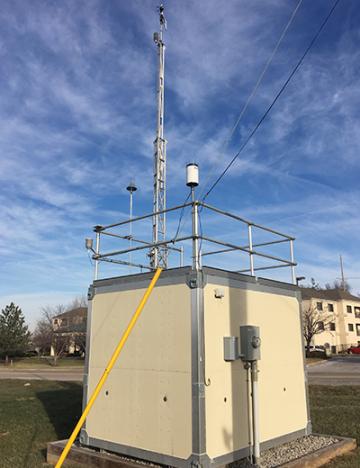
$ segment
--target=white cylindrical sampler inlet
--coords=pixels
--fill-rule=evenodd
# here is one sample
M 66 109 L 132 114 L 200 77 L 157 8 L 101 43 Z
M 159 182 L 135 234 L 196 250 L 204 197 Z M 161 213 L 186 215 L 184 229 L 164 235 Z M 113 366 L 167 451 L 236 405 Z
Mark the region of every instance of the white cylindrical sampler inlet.
M 199 171 L 198 164 L 194 163 L 188 163 L 186 167 L 186 185 L 190 187 L 195 187 L 199 185 Z

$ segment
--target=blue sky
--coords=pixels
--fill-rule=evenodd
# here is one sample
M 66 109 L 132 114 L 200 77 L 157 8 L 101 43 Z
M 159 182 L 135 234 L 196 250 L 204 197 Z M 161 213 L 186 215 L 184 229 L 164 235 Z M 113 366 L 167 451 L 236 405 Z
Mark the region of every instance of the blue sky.
M 69 302 L 74 296 L 85 294 L 92 277 L 92 267 L 83 245 L 93 226 L 124 218 L 128 212 L 128 195 L 125 188 L 130 177 L 135 177 L 139 189 L 135 195 L 135 214 L 151 211 L 152 195 L 152 165 L 155 118 L 156 49 L 151 36 L 158 29 L 157 1 L 37 1 L 3 1 L 0 12 L 0 81 L 1 221 L 0 307 L 14 300 L 20 305 L 33 327 L 42 306 Z M 339 277 L 339 253 L 343 255 L 347 277 L 359 277 L 359 221 L 360 137 L 359 123 L 360 13 L 357 0 L 342 0 L 315 46 L 261 128 L 226 177 L 212 193 L 208 202 L 293 235 L 296 239 L 297 274 L 315 278 L 323 284 Z M 304 0 L 262 84 L 227 148 L 223 144 L 298 0 L 235 0 L 220 2 L 213 0 L 183 1 L 167 0 L 166 5 L 168 28 L 166 35 L 166 137 L 168 141 L 168 206 L 182 202 L 188 193 L 184 183 L 184 165 L 193 159 L 199 163 L 203 183 L 211 174 L 215 178 L 232 156 L 267 107 L 323 20 L 333 2 Z M 212 233 L 230 235 L 221 223 L 208 219 Z M 360 292 L 360 280 L 350 280 L 354 292 Z M 176 228 L 176 217 L 169 219 L 169 230 Z

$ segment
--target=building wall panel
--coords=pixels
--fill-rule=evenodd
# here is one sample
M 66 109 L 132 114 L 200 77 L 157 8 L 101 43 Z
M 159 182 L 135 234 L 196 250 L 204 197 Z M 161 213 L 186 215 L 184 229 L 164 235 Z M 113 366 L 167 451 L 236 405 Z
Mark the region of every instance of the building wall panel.
M 87 420 L 86 429 L 89 437 L 187 459 L 192 451 L 191 428 L 191 323 L 190 290 L 184 283 L 155 288 Z M 89 396 L 92 392 L 141 298 L 145 291 L 143 288 L 125 291 L 98 293 L 94 297 L 92 307 L 89 366 Z
M 248 408 L 250 403 L 246 372 L 241 361 L 225 362 L 223 358 L 223 336 L 239 336 L 239 325 L 255 325 L 260 327 L 261 343 L 261 358 L 259 362 L 260 436 L 262 442 L 306 428 L 308 422 L 303 354 L 299 306 L 298 299 L 279 294 L 208 284 L 204 291 L 206 378 L 212 383 L 206 387 L 206 429 L 207 451 L 210 457 L 214 458 L 245 447 L 249 444 L 248 421 Z M 224 298 L 215 299 L 214 290 L 220 287 L 224 290 Z

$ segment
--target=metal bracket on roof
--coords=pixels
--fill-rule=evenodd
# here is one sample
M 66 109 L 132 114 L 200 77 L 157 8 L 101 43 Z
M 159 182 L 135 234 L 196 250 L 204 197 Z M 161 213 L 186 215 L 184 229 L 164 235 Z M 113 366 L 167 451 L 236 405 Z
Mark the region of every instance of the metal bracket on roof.
M 188 285 L 190 289 L 203 288 L 204 286 L 203 275 L 201 271 L 195 272 L 197 271 L 191 271 L 187 276 L 187 285 Z

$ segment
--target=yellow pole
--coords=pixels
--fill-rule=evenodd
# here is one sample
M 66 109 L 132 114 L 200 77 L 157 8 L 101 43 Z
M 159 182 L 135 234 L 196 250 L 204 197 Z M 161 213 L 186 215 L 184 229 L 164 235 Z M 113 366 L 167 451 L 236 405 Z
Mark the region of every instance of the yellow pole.
M 141 301 L 130 321 L 126 330 L 123 335 L 112 356 L 104 372 L 90 398 L 88 403 L 70 437 L 55 467 L 56 468 L 61 468 L 80 430 L 84 423 L 87 416 L 91 409 L 118 357 L 144 307 L 163 269 L 158 268 Z

